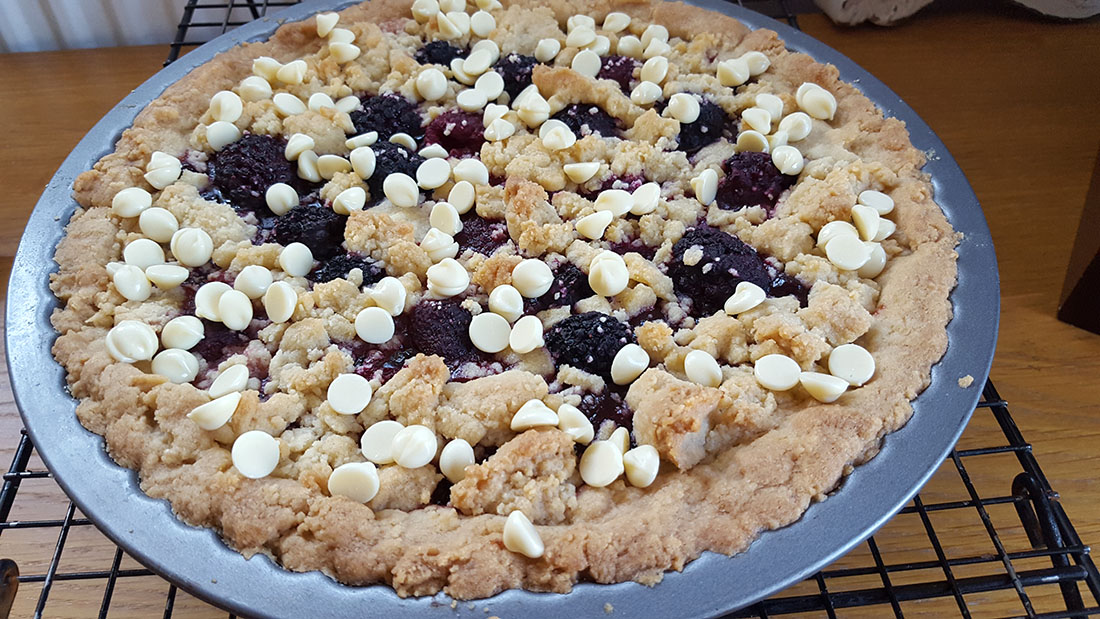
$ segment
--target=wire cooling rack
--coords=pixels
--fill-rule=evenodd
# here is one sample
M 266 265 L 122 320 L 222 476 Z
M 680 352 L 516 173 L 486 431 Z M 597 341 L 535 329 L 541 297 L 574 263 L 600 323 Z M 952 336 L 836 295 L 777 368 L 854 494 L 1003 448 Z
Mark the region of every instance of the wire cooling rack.
M 928 602 L 941 599 L 933 612 L 939 616 L 989 616 L 994 606 L 997 615 L 1048 619 L 1100 615 L 1100 575 L 1009 412 L 1008 406 L 990 382 L 960 443 L 917 497 L 879 532 L 825 570 L 799 584 L 728 617 L 813 616 L 902 616 L 926 612 Z M 16 437 L 19 442 L 0 489 L 0 557 L 15 556 L 20 562 L 0 558 L 0 618 L 69 616 L 212 617 L 225 615 L 149 572 L 99 533 L 63 494 L 37 456 L 25 432 Z M 297 0 L 230 0 L 226 2 L 188 0 L 166 64 L 184 51 L 234 27 L 294 4 Z M 743 0 L 736 3 L 797 26 L 796 14 L 811 8 L 808 0 Z M 1005 438 L 1004 444 L 971 446 L 974 431 L 998 426 Z M 81 540 L 66 553 L 67 541 Z

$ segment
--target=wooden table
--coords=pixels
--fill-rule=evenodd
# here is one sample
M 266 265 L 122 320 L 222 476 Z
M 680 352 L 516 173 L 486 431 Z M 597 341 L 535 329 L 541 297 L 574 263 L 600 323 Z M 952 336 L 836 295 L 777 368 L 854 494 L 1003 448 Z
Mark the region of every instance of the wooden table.
M 1100 543 L 1100 377 L 1100 337 L 1058 322 L 1054 317 L 1070 250 L 1100 141 L 1100 22 L 1068 24 L 1042 20 L 998 3 L 942 3 L 939 7 L 895 28 L 838 28 L 817 14 L 799 17 L 804 30 L 852 58 L 893 88 L 936 130 L 968 176 L 981 201 L 993 233 L 1000 264 L 1003 307 L 999 344 L 992 375 L 1084 541 Z M 0 56 L 0 118 L 4 118 L 5 138 L 0 149 L 0 264 L 5 280 L 24 224 L 43 187 L 68 152 L 96 120 L 128 92 L 160 68 L 167 47 L 146 47 Z M 153 576 L 119 584 L 110 616 L 148 616 L 162 612 L 167 585 Z M 95 613 L 103 594 L 102 580 L 91 584 L 68 583 L 52 592 L 46 615 L 82 617 Z M 110 564 L 114 547 L 90 527 L 70 539 L 63 559 L 64 569 L 102 569 Z M 0 537 L 0 555 L 14 557 L 27 573 L 44 571 L 54 540 L 12 531 Z M 63 517 L 66 502 L 55 487 L 26 483 L 11 518 Z M 0 388 L 0 465 L 8 466 L 21 427 L 4 371 Z M 918 525 L 897 522 L 882 535 L 900 541 L 890 560 L 929 552 L 905 547 L 905 541 L 924 539 Z M 1021 613 L 1018 603 L 1013 595 L 971 599 L 982 617 Z M 1004 438 L 992 423 L 974 423 L 963 438 L 967 445 L 1004 444 Z M 906 614 L 955 615 L 959 611 L 948 598 L 905 606 Z M 174 616 L 220 616 L 215 611 L 181 593 Z M 13 616 L 30 616 L 37 594 L 37 585 L 24 585 Z M 941 472 L 922 495 L 959 496 Z M 1007 483 L 997 470 L 972 471 L 977 482 Z M 980 547 L 984 540 L 966 538 L 953 543 Z M 947 522 L 936 526 L 962 529 L 963 524 Z M 882 607 L 861 616 L 881 615 Z

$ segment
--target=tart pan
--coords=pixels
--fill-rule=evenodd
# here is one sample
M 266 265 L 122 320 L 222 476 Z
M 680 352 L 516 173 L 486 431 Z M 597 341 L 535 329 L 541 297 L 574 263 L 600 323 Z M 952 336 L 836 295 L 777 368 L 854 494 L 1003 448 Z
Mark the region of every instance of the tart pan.
M 402 600 L 387 586 L 347 587 L 318 572 L 294 573 L 283 569 L 263 554 L 248 560 L 225 545 L 213 530 L 189 526 L 175 517 L 167 501 L 151 499 L 141 492 L 135 471 L 120 467 L 106 455 L 102 438 L 82 427 L 75 416 L 76 402 L 66 389 L 64 371 L 50 353 L 56 334 L 48 319 L 58 302 L 48 287 L 49 274 L 57 269 L 52 256 L 76 204 L 71 196 L 73 179 L 109 152 L 139 111 L 190 70 L 242 42 L 267 39 L 283 22 L 303 19 L 318 11 L 345 8 L 355 0 L 320 0 L 300 4 L 227 33 L 193 51 L 150 78 L 105 115 L 77 145 L 48 184 L 28 222 L 14 261 L 8 292 L 6 342 L 11 383 L 26 428 L 57 482 L 102 532 L 145 566 L 201 599 L 243 616 L 394 616 L 483 617 L 604 616 L 607 603 L 618 616 L 711 617 L 748 605 L 815 573 L 871 535 L 914 496 L 955 444 L 971 415 L 991 365 L 999 316 L 999 281 L 991 235 L 976 197 L 963 173 L 936 135 L 894 92 L 843 55 L 793 28 L 722 0 L 688 0 L 690 4 L 732 16 L 751 27 L 774 29 L 790 48 L 832 64 L 886 114 L 907 122 L 913 145 L 929 154 L 924 171 L 930 175 L 936 198 L 953 227 L 964 235 L 958 247 L 958 285 L 951 296 L 955 316 L 948 326 L 949 345 L 945 357 L 933 367 L 931 384 L 914 402 L 914 414 L 906 426 L 886 438 L 878 456 L 856 468 L 826 500 L 812 505 L 795 524 L 763 533 L 746 551 L 732 557 L 708 552 L 651 588 L 631 582 L 608 585 L 580 583 L 567 595 L 510 590 L 487 599 L 456 603 L 446 594 Z M 975 385 L 963 390 L 956 381 L 969 374 Z

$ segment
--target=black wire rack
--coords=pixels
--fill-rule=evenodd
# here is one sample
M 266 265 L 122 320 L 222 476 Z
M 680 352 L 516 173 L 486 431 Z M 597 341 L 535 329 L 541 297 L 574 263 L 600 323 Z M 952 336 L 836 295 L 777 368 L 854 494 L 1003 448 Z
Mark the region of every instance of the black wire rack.
M 787 615 L 835 617 L 863 610 L 860 616 L 880 617 L 922 613 L 926 604 L 935 599 L 952 600 L 935 608 L 936 615 L 989 616 L 988 606 L 997 605 L 1001 616 L 1043 618 L 1100 616 L 1100 574 L 1008 410 L 1008 406 L 989 381 L 969 427 L 957 447 L 918 496 L 875 535 L 829 567 L 801 583 L 728 617 L 765 617 Z M 30 438 L 23 431 L 0 489 L 0 555 L 27 557 L 22 565 L 0 558 L 0 617 L 90 616 L 95 611 L 101 619 L 120 612 L 142 617 L 219 616 L 219 612 L 158 577 L 105 538 L 62 492 L 37 456 Z M 296 4 L 297 0 L 230 0 L 226 2 L 188 0 L 166 64 L 193 46 L 276 9 Z M 736 3 L 797 26 L 796 15 L 810 8 L 808 0 L 743 0 Z M 1006 441 L 1000 445 L 966 448 L 971 429 L 992 425 L 1000 429 Z M 81 547 L 66 554 L 66 542 L 79 537 Z M 59 513 L 43 513 L 42 505 L 55 506 Z M 150 591 L 163 591 L 163 598 L 150 599 Z

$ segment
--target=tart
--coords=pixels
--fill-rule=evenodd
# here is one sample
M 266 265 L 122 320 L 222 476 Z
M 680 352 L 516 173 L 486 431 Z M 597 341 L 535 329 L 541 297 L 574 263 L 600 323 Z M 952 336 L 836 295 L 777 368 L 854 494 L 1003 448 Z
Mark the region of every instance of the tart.
M 886 435 L 904 425 L 946 346 L 958 239 L 939 207 L 903 123 L 884 116 L 832 67 L 786 49 L 775 33 L 681 3 L 420 0 L 374 1 L 281 27 L 269 41 L 242 45 L 195 69 L 149 105 L 108 154 L 73 184 L 78 207 L 56 252 L 55 358 L 65 367 L 81 424 L 102 436 L 113 460 L 138 472 L 144 493 L 167 500 L 186 523 L 212 528 L 246 557 L 263 552 L 294 571 L 321 570 L 349 586 L 386 582 L 401 596 L 485 597 L 509 588 L 567 593 L 577 581 L 654 583 L 708 550 L 731 554 L 745 549 L 761 531 L 790 524 L 877 450 Z

